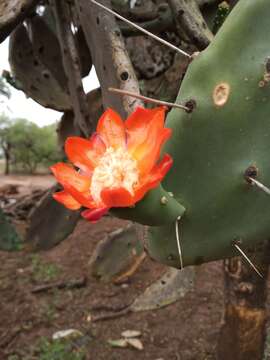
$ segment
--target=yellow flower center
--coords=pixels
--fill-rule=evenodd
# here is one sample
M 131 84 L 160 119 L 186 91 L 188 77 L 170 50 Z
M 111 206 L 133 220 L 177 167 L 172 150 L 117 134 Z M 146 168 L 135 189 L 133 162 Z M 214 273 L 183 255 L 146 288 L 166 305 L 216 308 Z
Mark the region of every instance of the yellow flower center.
M 139 177 L 139 173 L 137 165 L 137 161 L 123 148 L 119 148 L 115 149 L 111 147 L 109 147 L 101 158 L 98 165 L 93 172 L 90 192 L 92 196 L 96 203 L 102 203 L 100 195 L 101 191 L 105 188 L 110 188 L 110 189 L 122 187 L 129 191 L 133 196 L 134 192 L 134 187 L 138 181 Z

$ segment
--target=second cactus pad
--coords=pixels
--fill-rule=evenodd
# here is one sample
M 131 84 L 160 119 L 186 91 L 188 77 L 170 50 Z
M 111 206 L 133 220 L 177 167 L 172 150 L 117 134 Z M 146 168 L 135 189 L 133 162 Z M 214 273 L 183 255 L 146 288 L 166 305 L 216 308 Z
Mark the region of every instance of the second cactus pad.
M 175 199 L 185 207 L 186 211 L 179 223 L 178 229 L 184 265 L 200 263 L 235 255 L 234 242 L 241 243 L 244 250 L 270 236 L 270 196 L 246 180 L 251 177 L 270 187 L 270 11 L 269 0 L 241 0 L 229 16 L 209 47 L 191 63 L 181 87 L 177 102 L 192 104 L 193 110 L 189 113 L 176 109 L 170 112 L 166 126 L 173 129 L 173 137 L 164 150 L 174 158 L 174 165 L 162 184 L 165 190 L 174 194 Z M 179 252 L 177 247 L 175 222 L 170 225 L 151 227 L 146 245 L 151 257 L 169 265 L 179 267 Z

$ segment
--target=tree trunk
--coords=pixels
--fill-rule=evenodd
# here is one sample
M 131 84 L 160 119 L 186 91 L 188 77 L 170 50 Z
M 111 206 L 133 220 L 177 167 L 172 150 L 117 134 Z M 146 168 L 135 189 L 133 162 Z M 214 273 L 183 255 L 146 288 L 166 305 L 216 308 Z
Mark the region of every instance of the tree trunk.
M 7 146 L 4 150 L 5 162 L 5 175 L 9 175 L 10 171 L 10 147 L 8 144 Z
M 267 281 L 269 258 L 269 243 L 267 241 L 259 250 L 254 248 L 254 253 L 248 256 L 264 276 L 260 278 L 244 259 L 239 257 L 230 259 L 224 262 L 225 276 L 225 292 L 226 298 L 224 324 L 220 336 L 218 347 L 218 360 L 225 360 L 229 359 L 238 360 L 250 359 L 255 360 L 261 360 L 263 355 L 265 339 L 266 315 L 266 310 L 265 306 L 267 294 Z

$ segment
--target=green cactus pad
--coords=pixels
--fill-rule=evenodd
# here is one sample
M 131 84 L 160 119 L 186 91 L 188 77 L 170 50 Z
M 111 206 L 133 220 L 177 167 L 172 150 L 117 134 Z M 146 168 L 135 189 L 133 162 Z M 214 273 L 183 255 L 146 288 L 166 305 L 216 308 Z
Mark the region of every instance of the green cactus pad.
M 138 203 L 132 208 L 115 208 L 111 210 L 112 214 L 123 219 L 131 220 L 135 221 L 144 225 L 149 225 L 153 226 L 169 224 L 176 220 L 178 217 L 183 215 L 186 209 L 175 199 L 173 194 L 167 192 L 160 186 L 155 189 L 147 193 L 143 200 Z
M 9 251 L 16 251 L 20 250 L 22 246 L 22 242 L 20 238 L 12 224 L 8 220 L 4 213 L 0 207 L 0 250 Z
M 179 233 L 184 265 L 196 264 L 233 256 L 238 253 L 232 244 L 238 240 L 244 250 L 270 236 L 270 196 L 248 182 L 243 175 L 248 174 L 270 188 L 270 20 L 270 8 L 269 0 L 241 0 L 233 10 L 209 47 L 192 62 L 183 81 L 177 103 L 190 102 L 195 108 L 189 114 L 177 109 L 172 110 L 168 117 L 166 126 L 173 129 L 173 139 L 165 145 L 165 149 L 174 159 L 173 169 L 168 173 L 163 184 L 165 189 L 174 193 L 175 198 L 187 209 L 179 224 Z M 175 221 L 169 225 L 150 228 L 146 246 L 151 257 L 171 266 L 179 267 L 179 256 L 176 239 Z

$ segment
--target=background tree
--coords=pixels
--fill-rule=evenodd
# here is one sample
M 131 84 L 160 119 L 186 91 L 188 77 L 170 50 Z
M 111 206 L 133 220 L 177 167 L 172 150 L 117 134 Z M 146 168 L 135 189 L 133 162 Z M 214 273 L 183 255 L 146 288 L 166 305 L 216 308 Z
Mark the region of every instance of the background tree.
M 10 98 L 11 94 L 9 86 L 7 84 L 3 78 L 4 77 L 0 77 L 0 95 L 2 95 L 8 98 Z
M 5 162 L 5 168 L 4 172 L 7 176 L 8 175 L 10 171 L 11 151 L 11 147 L 10 133 L 11 121 L 6 115 L 2 114 L 0 117 L 0 146 L 2 150 L 4 156 Z
M 56 125 L 51 125 L 40 128 L 35 124 L 25 119 L 18 119 L 12 120 L 3 114 L 0 120 L 0 142 L 5 158 L 5 174 L 10 173 L 10 164 L 14 165 L 17 170 L 21 169 L 28 173 L 34 173 L 37 169 L 38 166 L 42 166 L 47 169 L 52 164 L 61 159 L 61 154 L 57 144 Z

